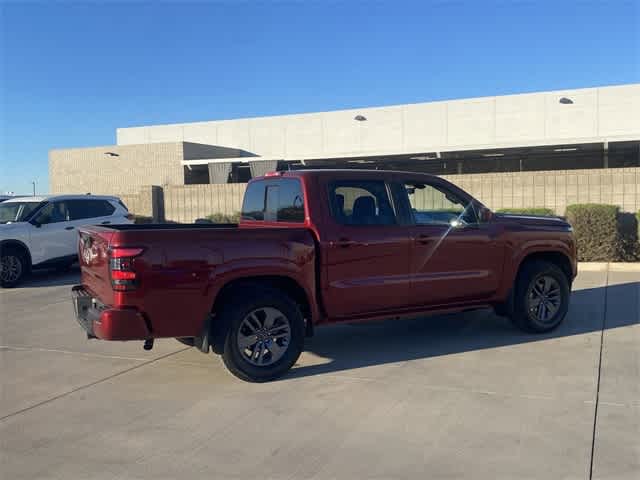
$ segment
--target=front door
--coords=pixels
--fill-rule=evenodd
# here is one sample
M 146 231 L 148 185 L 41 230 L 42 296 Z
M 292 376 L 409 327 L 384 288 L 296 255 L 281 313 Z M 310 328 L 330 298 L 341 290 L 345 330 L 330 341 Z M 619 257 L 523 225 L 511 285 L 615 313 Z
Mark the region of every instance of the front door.
M 479 221 L 476 202 L 441 179 L 413 181 L 409 177 L 401 182 L 399 191 L 407 203 L 410 211 L 411 263 L 411 287 L 410 304 L 415 305 L 435 306 L 446 304 L 480 301 L 491 296 L 497 289 L 503 262 L 504 252 L 502 244 L 496 240 L 498 226 L 489 222 L 483 223 Z
M 37 225 L 32 227 L 30 234 L 31 239 L 32 261 L 36 264 L 55 259 L 59 259 L 70 256 L 77 253 L 77 232 L 74 224 L 69 215 L 68 205 L 66 201 L 54 201 L 44 206 L 37 214 L 34 219 Z
M 360 180 L 335 181 L 328 186 L 330 210 L 330 220 L 322 240 L 323 250 L 326 254 L 325 264 L 326 280 L 323 295 L 329 317 L 334 318 L 363 315 L 395 309 L 406 306 L 409 293 L 409 244 L 406 229 L 399 224 L 388 186 L 384 181 Z

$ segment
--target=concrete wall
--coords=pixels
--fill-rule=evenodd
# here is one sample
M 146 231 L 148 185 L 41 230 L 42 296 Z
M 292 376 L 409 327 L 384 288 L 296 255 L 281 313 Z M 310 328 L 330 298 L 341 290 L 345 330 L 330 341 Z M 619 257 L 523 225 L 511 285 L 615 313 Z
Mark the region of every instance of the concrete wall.
M 118 146 L 106 146 L 76 149 L 52 150 L 49 154 L 50 193 L 85 193 L 90 192 L 96 194 L 136 194 L 141 187 L 147 185 L 184 184 L 184 171 L 180 161 L 183 160 L 183 142 L 166 143 Z M 109 156 L 104 152 L 112 152 L 119 156 Z
M 164 204 L 164 215 L 166 220 L 181 222 L 192 222 L 198 218 L 203 218 L 214 213 L 232 213 L 240 211 L 244 192 L 247 184 L 206 184 L 201 185 L 167 186 L 163 188 Z
M 161 142 L 195 142 L 241 149 L 261 156 L 287 159 L 322 158 L 360 155 L 391 154 L 553 144 L 597 142 L 620 139 L 640 139 L 640 84 L 447 101 L 374 108 L 367 108 L 293 115 L 117 129 L 117 144 L 122 145 Z M 573 104 L 559 104 L 561 97 L 571 98 Z M 354 120 L 355 115 L 364 115 L 367 120 L 360 122 Z
M 52 150 L 49 154 L 50 193 L 85 193 L 126 195 L 131 194 L 135 195 L 143 185 L 184 185 L 184 168 L 180 161 L 207 158 L 245 157 L 249 154 L 242 150 L 188 142 L 170 142 L 132 145 L 116 145 L 85 148 Z M 107 151 L 118 155 L 116 156 L 106 155 Z
M 118 195 L 125 204 L 130 212 L 140 216 L 150 217 L 155 221 L 162 221 L 164 218 L 164 196 L 163 188 L 159 186 L 154 186 L 148 185 L 140 188 L 137 194 L 124 194 Z
M 578 203 L 602 203 L 619 205 L 623 211 L 636 212 L 640 209 L 640 168 L 633 168 L 551 171 L 485 174 L 453 175 L 444 177 L 483 202 L 491 209 L 529 207 L 551 207 L 558 215 L 563 215 L 567 205 Z
M 640 210 L 640 168 L 553 171 L 489 174 L 450 175 L 443 177 L 456 184 L 493 209 L 528 207 L 547 207 L 552 209 L 559 215 L 564 215 L 566 206 L 575 203 L 602 203 L 619 205 L 624 211 L 633 212 Z M 160 211 L 164 207 L 164 214 L 167 220 L 182 222 L 190 222 L 214 213 L 233 213 L 240 210 L 246 184 L 163 186 L 163 204 L 155 208 Z M 142 199 L 137 199 L 135 195 L 128 195 L 123 197 L 133 213 L 150 216 L 147 198 L 150 198 L 149 187 L 141 192 Z M 420 199 L 425 202 L 433 200 Z M 157 201 L 162 201 L 159 195 Z

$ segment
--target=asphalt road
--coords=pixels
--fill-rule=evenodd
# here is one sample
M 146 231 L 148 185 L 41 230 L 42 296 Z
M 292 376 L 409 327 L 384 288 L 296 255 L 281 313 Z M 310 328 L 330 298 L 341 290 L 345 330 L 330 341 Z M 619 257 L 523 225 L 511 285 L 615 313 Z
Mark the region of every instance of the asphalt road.
M 397 479 L 452 478 L 493 479 L 640 479 L 640 267 L 585 265 L 576 281 L 569 316 L 557 331 L 541 336 L 521 333 L 487 311 L 408 321 L 391 321 L 320 328 L 291 374 L 279 381 L 260 385 L 243 383 L 227 373 L 218 357 L 199 353 L 172 340 L 159 341 L 151 352 L 144 352 L 141 344 L 87 341 L 73 317 L 68 292 L 78 275 L 40 275 L 22 288 L 0 291 L 0 476 L 4 479 L 248 479 Z

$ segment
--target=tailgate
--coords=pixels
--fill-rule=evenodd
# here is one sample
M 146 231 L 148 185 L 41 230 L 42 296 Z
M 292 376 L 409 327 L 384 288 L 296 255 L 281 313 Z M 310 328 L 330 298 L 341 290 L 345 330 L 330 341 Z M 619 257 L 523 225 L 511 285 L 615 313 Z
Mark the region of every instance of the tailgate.
M 113 290 L 111 284 L 109 265 L 109 246 L 116 231 L 103 227 L 84 227 L 79 230 L 79 248 L 78 255 L 81 272 L 81 281 L 83 286 L 103 303 L 106 305 L 113 305 Z

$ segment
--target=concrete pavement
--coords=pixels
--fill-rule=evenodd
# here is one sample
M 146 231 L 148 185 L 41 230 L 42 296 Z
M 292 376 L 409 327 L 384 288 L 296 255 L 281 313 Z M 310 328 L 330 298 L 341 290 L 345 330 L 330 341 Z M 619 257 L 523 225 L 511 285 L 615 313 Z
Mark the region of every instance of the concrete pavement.
M 262 385 L 246 384 L 228 374 L 217 356 L 203 355 L 172 340 L 159 341 L 152 352 L 143 351 L 140 344 L 87 341 L 73 318 L 68 296 L 76 275 L 37 278 L 21 289 L 0 291 L 0 369 L 2 373 L 0 403 L 0 466 L 9 479 L 263 478 L 278 479 L 431 478 L 636 479 L 640 473 L 640 270 L 625 266 L 585 265 L 576 281 L 569 316 L 556 332 L 540 336 L 521 333 L 487 311 L 406 321 L 391 321 L 320 328 L 291 374 L 279 381 Z

